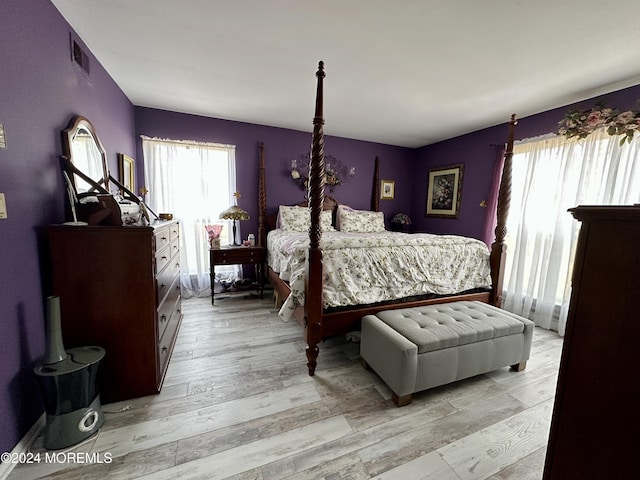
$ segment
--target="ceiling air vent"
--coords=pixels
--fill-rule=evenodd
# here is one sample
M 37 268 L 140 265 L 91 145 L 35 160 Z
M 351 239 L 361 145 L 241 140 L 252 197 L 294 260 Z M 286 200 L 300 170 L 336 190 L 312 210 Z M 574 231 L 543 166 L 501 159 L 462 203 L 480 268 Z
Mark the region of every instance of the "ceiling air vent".
M 78 43 L 72 38 L 72 59 L 86 74 L 90 74 L 89 57 Z

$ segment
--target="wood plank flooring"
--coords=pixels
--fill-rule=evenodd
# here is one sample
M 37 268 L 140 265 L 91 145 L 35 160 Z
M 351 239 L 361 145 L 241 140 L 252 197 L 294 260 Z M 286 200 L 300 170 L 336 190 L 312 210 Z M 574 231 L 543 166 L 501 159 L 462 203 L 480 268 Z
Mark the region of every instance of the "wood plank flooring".
M 541 479 L 562 343 L 562 339 L 554 333 L 536 327 L 531 357 L 524 372 L 512 372 L 507 368 L 414 395 L 412 404 L 397 409 L 390 400 L 390 391 L 375 374 L 359 365 L 359 345 L 338 337 L 321 344 L 316 377 L 308 377 L 301 328 L 297 323 L 282 323 L 270 299 L 236 298 L 217 300 L 214 307 L 207 298 L 183 301 L 184 318 L 161 394 L 102 406 L 107 420 L 96 436 L 58 456 L 68 461 L 17 465 L 8 479 L 202 479 L 268 480 L 273 479 L 432 479 L 443 480 L 490 479 Z M 40 436 L 31 448 L 31 452 L 45 454 Z

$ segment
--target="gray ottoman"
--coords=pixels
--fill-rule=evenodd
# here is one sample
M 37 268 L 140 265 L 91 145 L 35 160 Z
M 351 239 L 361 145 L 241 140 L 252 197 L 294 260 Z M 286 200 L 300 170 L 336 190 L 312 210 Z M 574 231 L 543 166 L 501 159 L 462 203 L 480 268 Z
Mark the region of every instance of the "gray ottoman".
M 460 301 L 449 303 L 384 311 L 363 317 L 360 350 L 365 366 L 373 369 L 392 390 L 394 402 L 398 407 L 410 403 L 412 393 L 424 390 L 508 366 L 517 371 L 523 370 L 530 355 L 534 323 L 527 319 L 485 303 L 473 301 Z

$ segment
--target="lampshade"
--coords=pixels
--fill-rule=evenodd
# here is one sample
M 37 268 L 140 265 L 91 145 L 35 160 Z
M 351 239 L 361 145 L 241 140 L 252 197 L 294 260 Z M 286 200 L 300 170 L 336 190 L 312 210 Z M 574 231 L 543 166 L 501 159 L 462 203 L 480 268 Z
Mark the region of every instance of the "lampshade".
M 232 220 L 247 220 L 251 218 L 248 213 L 236 205 L 234 205 L 220 213 L 219 219 Z

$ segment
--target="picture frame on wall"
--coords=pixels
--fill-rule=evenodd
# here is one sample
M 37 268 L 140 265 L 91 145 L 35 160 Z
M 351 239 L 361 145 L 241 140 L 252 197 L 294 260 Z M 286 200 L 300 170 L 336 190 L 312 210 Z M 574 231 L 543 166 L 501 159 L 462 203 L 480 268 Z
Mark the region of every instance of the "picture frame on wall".
M 133 192 L 135 191 L 135 164 L 134 159 L 124 154 L 118 154 L 119 162 L 119 180 L 122 185 L 130 191 Z
M 459 214 L 463 175 L 463 164 L 449 166 L 436 168 L 429 170 L 428 179 L 426 210 L 425 216 L 431 217 L 452 218 L 458 218 Z
M 381 180 L 381 184 L 380 197 L 382 199 L 394 199 L 395 189 L 395 182 L 391 180 Z

